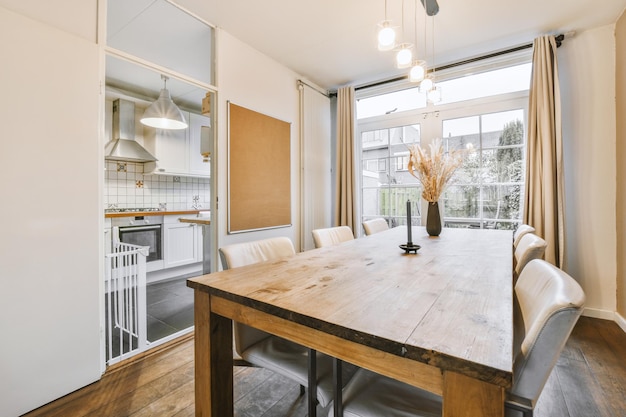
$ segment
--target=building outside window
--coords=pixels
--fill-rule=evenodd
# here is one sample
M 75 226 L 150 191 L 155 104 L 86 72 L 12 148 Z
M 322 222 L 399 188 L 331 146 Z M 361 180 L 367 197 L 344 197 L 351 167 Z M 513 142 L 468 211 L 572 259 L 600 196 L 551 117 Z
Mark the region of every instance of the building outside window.
M 406 168 L 408 161 L 408 150 L 407 145 L 420 142 L 420 125 L 408 125 L 389 128 L 384 128 L 363 132 L 362 136 L 361 167 L 362 196 L 361 205 L 364 220 L 380 217 L 386 218 L 392 227 L 406 223 L 406 203 L 407 199 L 417 202 L 421 192 L 414 178 L 408 172 Z M 379 170 L 371 170 L 372 166 L 376 166 Z
M 515 229 L 522 217 L 525 167 L 526 112 L 531 66 L 529 62 L 438 82 L 443 91 L 443 101 L 436 105 L 427 102 L 415 85 L 404 84 L 389 91 L 357 93 L 358 145 L 357 153 L 360 157 L 360 209 L 362 221 L 377 217 L 386 218 L 391 227 L 406 224 L 406 200 L 414 201 L 412 224 L 419 225 L 426 205 L 422 199 L 420 183 L 408 172 L 408 145 L 418 144 L 426 148 L 436 138 L 441 138 L 445 150 L 466 149 L 470 143 L 473 151 L 466 151 L 463 165 L 458 169 L 440 201 L 445 227 Z

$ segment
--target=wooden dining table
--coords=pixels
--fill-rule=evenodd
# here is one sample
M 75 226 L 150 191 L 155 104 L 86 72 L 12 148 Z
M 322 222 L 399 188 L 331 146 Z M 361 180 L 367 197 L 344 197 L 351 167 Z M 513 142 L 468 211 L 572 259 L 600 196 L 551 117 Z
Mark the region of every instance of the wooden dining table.
M 402 226 L 341 244 L 299 253 L 294 256 L 201 276 L 188 280 L 188 286 L 195 290 L 195 398 L 196 416 L 233 417 L 232 321 L 242 322 L 345 361 L 443 396 L 443 417 L 499 417 L 504 415 L 505 391 L 512 385 L 513 305 L 512 260 L 512 231 L 445 228 L 439 237 L 430 237 L 423 227 L 412 227 L 412 242 L 422 247 L 415 253 L 407 254 L 398 246 L 407 243 L 407 228 Z

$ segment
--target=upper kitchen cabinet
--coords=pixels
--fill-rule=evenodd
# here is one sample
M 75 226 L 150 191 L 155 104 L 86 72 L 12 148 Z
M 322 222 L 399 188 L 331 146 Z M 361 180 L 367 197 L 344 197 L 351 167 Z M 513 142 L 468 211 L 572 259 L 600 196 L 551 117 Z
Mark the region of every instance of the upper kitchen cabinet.
M 107 17 L 107 46 L 146 61 L 207 84 L 214 85 L 214 28 L 165 0 L 108 0 Z

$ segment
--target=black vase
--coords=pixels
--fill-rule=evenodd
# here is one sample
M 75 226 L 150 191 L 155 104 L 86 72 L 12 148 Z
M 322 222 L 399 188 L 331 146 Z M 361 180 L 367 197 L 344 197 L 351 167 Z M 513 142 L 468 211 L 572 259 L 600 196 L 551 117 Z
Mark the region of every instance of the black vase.
M 438 202 L 429 202 L 428 207 L 426 223 L 426 229 L 427 233 L 431 236 L 439 236 L 442 230 L 442 226 L 439 209 Z

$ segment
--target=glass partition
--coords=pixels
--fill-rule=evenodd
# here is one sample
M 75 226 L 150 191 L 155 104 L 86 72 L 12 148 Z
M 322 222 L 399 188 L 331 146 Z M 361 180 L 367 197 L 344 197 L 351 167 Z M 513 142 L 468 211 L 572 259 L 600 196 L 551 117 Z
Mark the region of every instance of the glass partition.
M 214 85 L 214 28 L 165 0 L 108 0 L 107 19 L 107 46 L 111 47 L 150 62 L 195 79 L 203 83 Z

